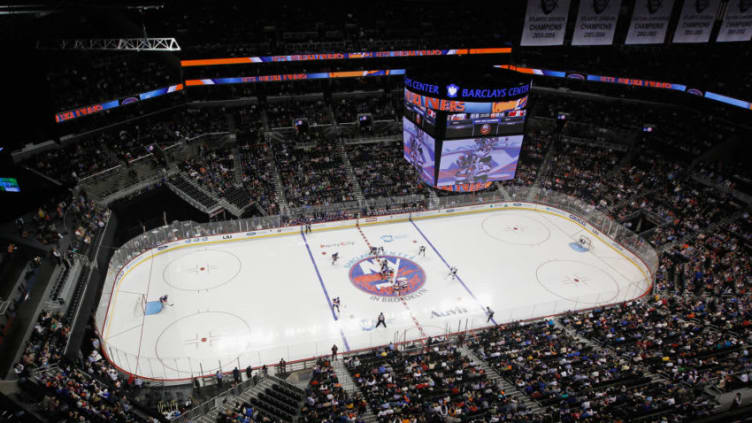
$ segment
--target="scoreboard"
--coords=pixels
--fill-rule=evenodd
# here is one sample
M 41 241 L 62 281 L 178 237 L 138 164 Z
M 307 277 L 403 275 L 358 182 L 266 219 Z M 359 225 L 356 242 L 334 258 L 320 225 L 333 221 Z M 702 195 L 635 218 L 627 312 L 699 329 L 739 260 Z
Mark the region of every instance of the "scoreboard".
M 473 69 L 464 67 L 454 72 L 437 73 L 431 70 L 407 70 L 405 78 L 405 110 L 403 120 L 404 156 L 416 169 L 425 183 L 435 188 L 452 191 L 475 191 L 489 187 L 493 182 L 513 179 L 522 145 L 526 116 L 528 96 L 531 82 L 520 74 L 496 68 Z

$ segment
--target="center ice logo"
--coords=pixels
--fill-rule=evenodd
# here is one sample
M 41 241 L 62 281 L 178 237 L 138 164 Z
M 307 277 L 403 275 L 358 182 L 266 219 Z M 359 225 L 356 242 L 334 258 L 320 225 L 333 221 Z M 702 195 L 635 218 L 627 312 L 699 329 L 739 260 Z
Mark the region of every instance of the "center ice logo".
M 411 260 L 404 257 L 388 255 L 379 257 L 367 257 L 357 262 L 350 268 L 349 277 L 352 283 L 358 288 L 370 294 L 383 297 L 396 297 L 398 293 L 395 286 L 403 286 L 399 294 L 403 296 L 411 294 L 419 290 L 424 284 L 426 280 L 425 271 L 417 264 Z M 383 258 L 387 260 L 389 267 L 392 271 L 391 275 L 382 278 L 381 270 Z

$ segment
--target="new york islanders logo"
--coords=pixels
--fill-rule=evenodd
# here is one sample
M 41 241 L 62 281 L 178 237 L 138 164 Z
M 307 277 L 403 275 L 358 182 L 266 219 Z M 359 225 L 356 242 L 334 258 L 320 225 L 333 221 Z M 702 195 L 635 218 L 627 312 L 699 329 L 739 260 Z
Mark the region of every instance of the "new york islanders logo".
M 425 271 L 416 263 L 408 258 L 392 255 L 377 257 L 368 257 L 358 261 L 350 267 L 349 276 L 352 283 L 359 289 L 369 294 L 384 297 L 393 297 L 409 295 L 417 291 L 425 284 L 426 278 Z M 381 261 L 386 258 L 391 274 L 383 278 L 381 272 L 382 266 Z M 399 294 L 396 288 L 400 287 Z

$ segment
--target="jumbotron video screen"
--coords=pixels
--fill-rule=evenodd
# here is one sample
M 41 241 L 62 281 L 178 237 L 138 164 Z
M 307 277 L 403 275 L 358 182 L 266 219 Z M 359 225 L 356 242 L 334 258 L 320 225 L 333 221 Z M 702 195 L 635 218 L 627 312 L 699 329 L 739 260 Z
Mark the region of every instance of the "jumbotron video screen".
M 444 140 L 441 153 L 441 161 L 436 185 L 440 188 L 448 186 L 467 184 L 480 184 L 488 182 L 509 180 L 514 178 L 524 135 L 509 136 L 472 138 L 468 139 Z
M 403 117 L 403 131 L 404 145 L 403 152 L 404 158 L 414 166 L 419 173 L 422 180 L 428 184 L 433 185 L 435 169 L 435 139 L 417 126 L 406 117 Z

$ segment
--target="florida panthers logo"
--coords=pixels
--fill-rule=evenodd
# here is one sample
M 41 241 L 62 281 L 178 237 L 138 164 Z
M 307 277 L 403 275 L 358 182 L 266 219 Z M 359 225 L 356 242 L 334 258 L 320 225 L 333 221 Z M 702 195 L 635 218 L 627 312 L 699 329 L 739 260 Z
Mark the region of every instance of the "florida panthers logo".
M 367 257 L 357 262 L 350 268 L 349 277 L 352 283 L 358 288 L 370 294 L 385 297 L 395 297 L 399 295 L 405 296 L 417 291 L 425 284 L 426 278 L 425 271 L 417 264 L 411 260 L 404 257 L 388 255 L 379 257 Z M 390 272 L 382 273 L 382 262 L 385 258 Z

